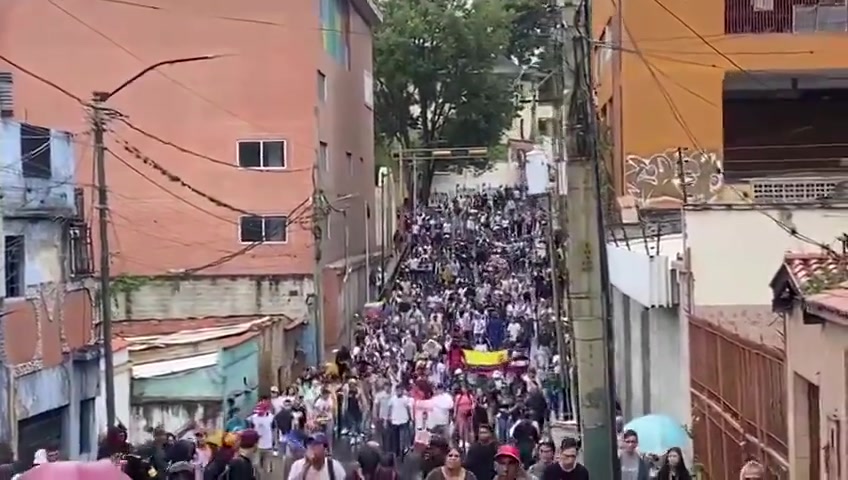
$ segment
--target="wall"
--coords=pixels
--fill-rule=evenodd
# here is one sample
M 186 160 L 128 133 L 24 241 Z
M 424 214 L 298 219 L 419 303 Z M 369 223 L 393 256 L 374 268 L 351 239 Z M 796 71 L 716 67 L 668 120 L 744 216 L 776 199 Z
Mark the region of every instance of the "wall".
M 221 58 L 163 68 L 148 74 L 109 101 L 109 106 L 127 115 L 135 125 L 199 155 L 190 155 L 130 130 L 118 122 L 112 125 L 121 138 L 192 186 L 244 211 L 271 214 L 287 213 L 312 194 L 311 172 L 317 140 L 314 112 L 317 100 L 316 76 L 321 40 L 317 2 L 279 2 L 268 0 L 250 0 L 236 5 L 192 0 L 159 11 L 111 3 L 69 0 L 61 4 L 71 15 L 45 2 L 14 2 L 4 19 L 0 51 L 70 91 L 86 97 L 93 91 L 113 88 L 150 64 L 167 59 L 222 53 Z M 113 268 L 116 273 L 155 274 L 201 266 L 241 249 L 236 223 L 240 213 L 195 196 L 140 161 L 113 135 L 107 135 L 107 145 L 128 163 L 165 187 L 165 192 L 113 157 L 109 162 L 112 222 Z M 307 221 L 289 227 L 289 243 L 262 245 L 217 266 L 203 270 L 205 274 L 310 273 L 312 233 Z M 76 132 L 90 129 L 80 103 L 25 75 L 15 75 L 16 110 L 34 122 Z M 287 139 L 288 171 L 250 171 L 236 168 L 236 142 L 240 139 Z M 90 182 L 91 149 L 79 148 L 79 181 Z M 293 22 L 304 28 L 274 28 L 221 17 Z M 351 118 L 338 112 L 338 122 L 349 126 Z M 51 42 L 43 41 L 42 31 L 51 31 Z M 362 97 L 362 84 L 349 86 Z M 73 53 L 84 49 L 84 57 Z
M 42 285 L 61 281 L 63 277 L 63 223 L 46 220 L 31 220 L 5 219 L 5 235 L 23 235 L 25 252 L 24 266 L 25 272 L 25 282 L 28 292 L 37 293 Z
M 313 293 L 311 276 L 296 276 L 262 277 L 213 277 L 191 278 L 178 281 L 163 279 L 142 280 L 138 288 L 122 292 L 116 292 L 116 308 L 112 309 L 115 320 L 150 319 L 167 319 L 213 317 L 283 314 L 295 319 L 307 318 L 306 296 Z
M 690 424 L 688 392 L 689 388 L 681 371 L 681 349 L 688 347 L 688 342 L 681 343 L 681 321 L 676 308 L 648 308 L 613 286 L 613 316 L 615 336 L 616 365 L 616 384 L 625 418 L 630 419 L 651 413 L 659 413 L 669 415 L 679 420 L 681 424 Z
M 129 363 L 129 351 L 125 348 L 117 348 L 113 345 L 114 380 L 116 421 L 130 428 L 134 423 L 130 413 L 131 397 L 131 367 Z M 105 359 L 100 359 L 100 382 L 101 388 L 96 398 L 95 410 L 96 433 L 105 432 L 108 425 L 106 411 L 105 382 Z
M 464 189 L 476 191 L 487 188 L 495 188 L 501 186 L 513 186 L 518 184 L 520 180 L 520 174 L 518 165 L 512 162 L 493 162 L 489 171 L 482 171 L 469 167 L 463 168 L 459 173 L 449 172 L 435 172 L 431 189 L 431 198 L 434 194 L 453 195 Z
M 48 411 L 65 408 L 63 412 L 63 422 L 62 449 L 71 458 L 77 458 L 81 451 L 91 451 L 93 444 L 83 446 L 79 445 L 80 429 L 84 428 L 89 430 L 88 438 L 95 442 L 97 437 L 95 421 L 85 426 L 80 423 L 80 402 L 96 398 L 100 387 L 97 361 L 66 361 L 63 365 L 42 369 L 15 379 L 15 417 L 17 421 L 27 419 Z
M 672 306 L 672 263 L 682 251 L 682 237 L 678 235 L 665 235 L 658 241 L 638 239 L 631 242 L 607 245 L 607 250 L 609 262 L 610 282 L 628 296 L 648 307 L 660 306 L 665 307 Z
M 326 15 L 321 20 L 324 49 L 317 56 L 317 68 L 326 76 L 328 92 L 326 102 L 317 102 L 315 112 L 310 112 L 310 118 L 317 118 L 317 140 L 328 144 L 328 170 L 321 175 L 321 182 L 329 201 L 333 202 L 335 208 L 345 210 L 345 214 L 331 211 L 329 220 L 332 237 L 326 238 L 323 247 L 324 262 L 334 262 L 344 257 L 364 254 L 366 230 L 371 240 L 375 238 L 375 217 L 366 218 L 366 202 L 373 212 L 375 208 L 374 187 L 374 135 L 372 38 L 369 27 L 355 9 L 349 8 L 349 22 L 336 15 Z M 328 6 L 337 6 L 347 1 L 323 0 L 325 14 Z M 350 232 L 347 248 L 344 240 L 345 223 Z M 349 196 L 349 200 L 334 200 Z M 315 5 L 320 2 L 308 2 Z M 343 33 L 348 28 L 349 34 Z
M 789 455 L 793 478 L 803 478 L 809 474 L 809 415 L 806 386 L 798 380 L 797 376 L 819 387 L 820 437 L 822 447 L 826 447 L 831 437 L 828 424 L 828 417 L 834 418 L 842 423 L 838 444 L 842 446 L 842 451 L 831 451 L 831 461 L 848 458 L 848 431 L 845 427 L 845 417 L 848 412 L 848 395 L 845 390 L 848 379 L 845 347 L 848 343 L 848 327 L 828 321 L 822 325 L 803 325 L 801 308 L 797 307 L 786 323 L 786 345 L 788 398 L 789 424 Z M 826 472 L 826 459 L 824 449 L 821 455 L 822 472 Z
M 5 441 L 13 444 L 14 421 L 13 408 L 11 408 L 12 378 L 11 363 L 8 361 L 6 353 L 6 329 L 5 322 L 7 322 L 6 315 L 0 316 L 0 413 L 0 441 Z M 6 275 L 5 266 L 5 262 L 0 262 L 0 301 L 4 301 L 5 293 L 5 279 Z M 0 218 L 0 239 L 4 238 L 5 223 L 1 215 Z M 2 14 L 4 9 L 0 6 L 0 14 Z
M 716 166 L 721 166 L 723 143 L 722 81 L 727 71 L 794 70 L 838 68 L 844 64 L 839 53 L 848 47 L 848 38 L 826 34 L 810 35 L 773 34 L 724 35 L 724 2 L 664 2 L 682 21 L 676 20 L 657 3 L 640 5 L 600 0 L 594 10 L 593 37 L 599 39 L 606 25 L 613 34 L 604 41 L 620 40 L 620 46 L 614 51 L 598 49 L 599 82 L 597 105 L 613 105 L 613 124 L 618 131 L 614 151 L 616 162 L 614 175 L 619 194 L 638 191 L 638 197 L 682 196 L 674 184 L 675 172 L 664 159 L 679 146 L 706 153 L 688 157 L 687 166 L 697 184 L 688 191 L 700 199 L 709 200 L 719 194 L 721 180 Z M 623 23 L 616 18 L 614 4 L 622 9 Z M 732 58 L 732 64 L 716 52 L 713 48 Z M 681 117 L 687 128 L 682 127 L 677 116 Z M 689 28 L 710 42 L 698 38 Z M 779 51 L 788 55 L 770 55 Z M 669 106 L 670 102 L 675 106 L 677 113 Z
M 219 357 L 219 370 L 223 376 L 223 398 L 236 398 L 236 404 L 242 413 L 248 413 L 258 399 L 258 386 L 260 370 L 259 344 L 255 338 L 238 345 L 221 350 Z M 226 405 L 222 398 L 221 405 Z
M 505 140 L 522 140 L 531 138 L 532 119 L 533 115 L 532 110 L 532 105 L 530 101 L 534 95 L 533 89 L 534 87 L 531 82 L 522 82 L 521 87 L 523 104 L 521 102 L 522 108 L 514 119 L 509 129 L 505 134 Z M 553 108 L 550 104 L 537 104 L 536 109 L 536 119 L 554 119 Z M 537 130 L 537 133 L 545 133 Z
M 778 222 L 795 228 L 805 236 L 836 248 L 841 248 L 835 238 L 844 233 L 848 207 L 840 205 L 831 205 L 826 208 L 815 205 L 802 205 L 783 208 L 739 207 L 687 207 L 685 221 L 688 245 L 691 249 L 691 268 L 694 279 L 693 297 L 695 313 L 698 317 L 755 342 L 783 350 L 782 327 L 771 310 L 772 294 L 769 283 L 782 262 L 786 252 L 820 252 L 821 248 L 790 235 L 780 227 Z
M 3 190 L 3 212 L 8 216 L 32 213 L 48 214 L 52 212 L 72 213 L 75 208 L 74 186 L 75 162 L 73 139 L 70 133 L 51 130 L 49 142 L 51 165 L 51 178 L 25 178 L 22 173 L 21 154 L 21 125 L 17 122 L 2 119 L 0 123 L 0 182 Z M 28 136 L 25 130 L 22 135 Z
M 131 443 L 138 444 L 150 440 L 153 436 L 147 431 L 160 426 L 173 433 L 184 429 L 193 421 L 203 428 L 213 431 L 224 427 L 220 400 L 202 400 L 200 401 L 184 401 L 153 402 L 131 406 L 132 421 L 129 427 L 129 435 Z

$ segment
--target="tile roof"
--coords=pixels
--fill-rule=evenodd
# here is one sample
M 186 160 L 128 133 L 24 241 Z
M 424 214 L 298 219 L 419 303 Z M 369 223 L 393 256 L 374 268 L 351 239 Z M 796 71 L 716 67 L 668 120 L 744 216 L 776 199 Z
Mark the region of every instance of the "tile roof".
M 848 279 L 848 256 L 836 256 L 825 253 L 786 253 L 784 260 L 784 266 L 791 280 L 798 291 L 807 294 L 815 294 L 832 288 L 836 288 L 842 283 Z
M 823 310 L 843 317 L 848 319 L 848 282 L 843 282 L 839 287 L 827 290 L 821 293 L 809 296 L 805 299 L 808 306 L 818 307 Z

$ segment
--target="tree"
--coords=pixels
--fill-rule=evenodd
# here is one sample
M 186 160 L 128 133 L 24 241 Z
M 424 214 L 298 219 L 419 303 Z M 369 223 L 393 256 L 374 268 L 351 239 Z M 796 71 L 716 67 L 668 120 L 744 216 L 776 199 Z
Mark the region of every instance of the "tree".
M 552 39 L 551 34 L 560 22 L 561 18 L 552 0 L 503 0 L 503 8 L 511 15 L 510 36 L 508 51 L 509 56 L 514 59 L 523 67 L 533 67 L 545 69 L 550 67 L 546 50 Z
M 379 132 L 387 141 L 398 141 L 407 147 L 416 144 L 432 147 L 443 145 L 495 145 L 513 119 L 515 106 L 514 87 L 517 75 L 513 78 L 492 72 L 497 59 L 509 54 L 510 41 L 513 36 L 513 14 L 503 8 L 502 0 L 387 0 L 381 3 L 385 20 L 375 36 L 375 65 L 377 84 L 375 99 L 375 109 Z

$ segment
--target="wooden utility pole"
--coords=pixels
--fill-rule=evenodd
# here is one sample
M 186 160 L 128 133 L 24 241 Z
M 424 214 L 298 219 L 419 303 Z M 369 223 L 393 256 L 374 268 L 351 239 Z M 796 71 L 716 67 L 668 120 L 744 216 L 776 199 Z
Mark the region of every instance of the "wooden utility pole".
M 574 18 L 570 18 L 573 10 L 562 5 L 563 24 L 577 27 L 568 29 L 562 40 L 563 49 L 572 50 L 574 78 L 569 111 L 569 153 L 566 167 L 567 189 L 567 222 L 568 227 L 567 258 L 570 305 L 569 318 L 572 326 L 579 394 L 579 415 L 584 448 L 584 463 L 594 478 L 615 479 L 620 477 L 620 470 L 617 466 L 617 446 L 615 439 L 612 343 L 608 306 L 605 241 L 599 183 L 599 155 L 597 142 L 596 108 L 594 101 L 591 62 L 591 0 L 582 3 Z M 564 62 L 567 57 L 563 55 L 563 70 L 570 70 Z

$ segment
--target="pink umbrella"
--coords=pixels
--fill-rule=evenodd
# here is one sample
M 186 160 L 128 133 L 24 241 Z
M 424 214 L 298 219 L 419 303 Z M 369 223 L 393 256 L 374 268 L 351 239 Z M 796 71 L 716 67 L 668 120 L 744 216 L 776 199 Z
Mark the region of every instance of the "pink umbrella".
M 109 460 L 94 462 L 82 462 L 70 461 L 49 463 L 37 466 L 22 475 L 21 480 L 53 480 L 57 479 L 66 480 L 129 480 L 130 477 L 126 475 L 116 466 Z

